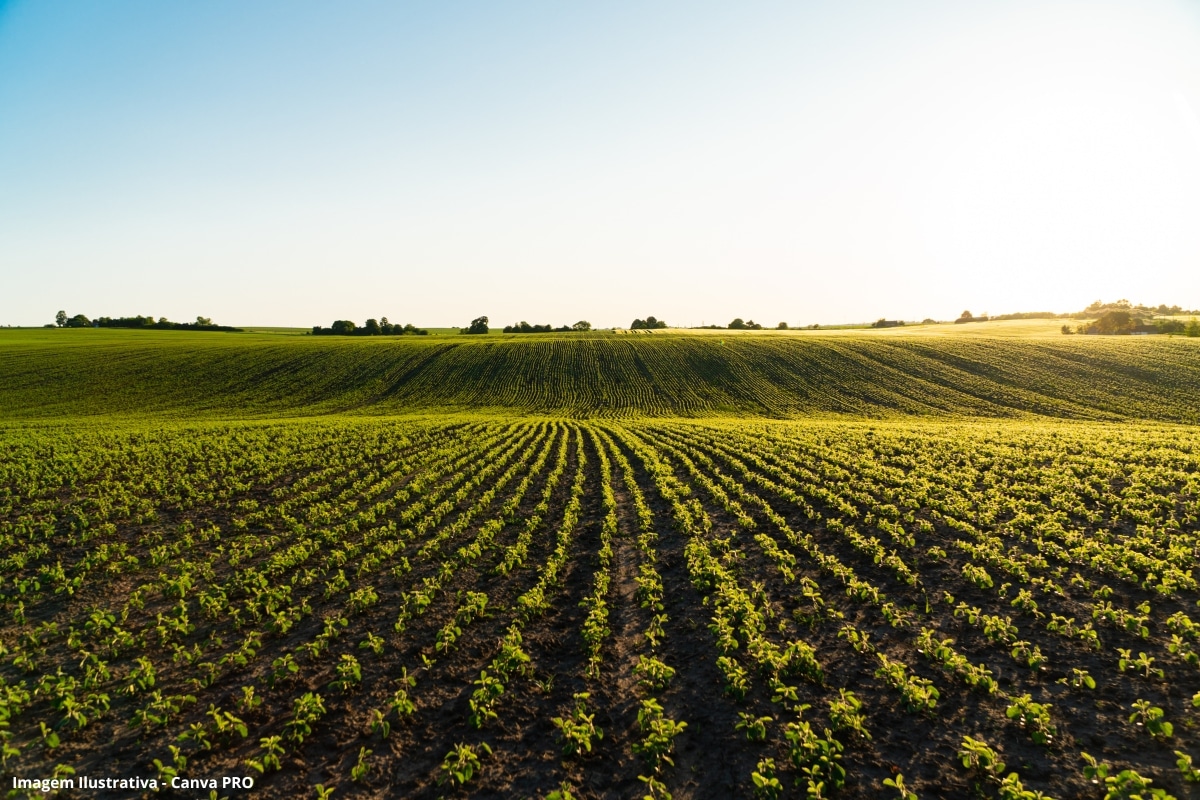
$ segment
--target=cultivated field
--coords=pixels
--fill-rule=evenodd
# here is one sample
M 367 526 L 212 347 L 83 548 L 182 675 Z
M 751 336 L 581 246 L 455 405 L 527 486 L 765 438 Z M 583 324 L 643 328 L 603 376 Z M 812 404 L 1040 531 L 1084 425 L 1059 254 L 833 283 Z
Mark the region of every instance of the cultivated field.
M 520 797 L 902 797 L 895 783 L 924 797 L 1130 797 L 1156 787 L 1182 799 L 1200 776 L 1200 618 L 1195 568 L 1200 540 L 1200 433 L 1188 425 L 1200 411 L 1200 351 L 1191 340 L 840 338 L 605 336 L 484 344 L 347 342 L 84 331 L 64 343 L 22 332 L 0 348 L 0 575 L 0 732 L 6 776 L 254 777 L 255 788 L 216 793 L 242 797 Z M 73 789 L 62 796 L 134 797 L 152 791 Z M 808 408 L 827 419 L 765 419 Z
M 1102 420 L 1135 419 L 1200 424 L 1200 338 L 1079 336 L 986 338 L 968 334 L 971 325 L 950 325 L 946 335 L 848 332 L 834 335 L 674 334 L 670 333 L 358 338 L 92 329 L 0 331 L 0 413 L 10 419 L 57 419 L 104 415 L 235 418 L 344 413 L 389 414 L 454 410 L 571 416 L 584 418 L 765 416 L 770 417 L 1043 417 Z

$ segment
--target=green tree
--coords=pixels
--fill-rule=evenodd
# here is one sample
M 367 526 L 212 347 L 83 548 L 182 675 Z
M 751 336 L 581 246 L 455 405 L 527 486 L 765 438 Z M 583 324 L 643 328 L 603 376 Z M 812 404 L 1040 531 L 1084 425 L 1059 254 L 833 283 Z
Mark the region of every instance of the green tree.
M 66 321 L 65 327 L 78 328 L 91 327 L 91 322 L 84 314 L 77 314 Z
M 1111 310 L 1103 313 L 1097 319 L 1089 328 L 1089 332 L 1094 330 L 1098 334 L 1112 335 L 1130 334 L 1138 322 L 1129 311 L 1121 310 Z
M 489 330 L 488 324 L 489 320 L 487 316 L 481 316 L 472 320 L 469 327 L 460 332 L 467 334 L 487 334 Z
M 660 320 L 653 316 L 649 316 L 644 320 L 636 318 L 630 326 L 631 330 L 650 329 L 664 329 L 669 326 L 664 320 Z
M 582 320 L 575 323 L 571 326 L 573 330 L 580 331 L 590 331 L 592 328 L 590 321 Z
M 729 329 L 740 330 L 745 329 L 746 325 L 745 321 L 741 318 L 736 318 L 730 322 L 728 326 Z
M 1186 335 L 1189 337 L 1200 337 L 1200 321 L 1193 317 L 1188 324 L 1186 330 Z
M 68 317 L 65 310 L 59 310 L 56 315 L 55 319 L 58 327 L 65 327 L 68 321 Z
M 363 331 L 364 335 L 379 335 L 382 333 L 380 324 L 376 319 L 372 318 L 366 321 Z

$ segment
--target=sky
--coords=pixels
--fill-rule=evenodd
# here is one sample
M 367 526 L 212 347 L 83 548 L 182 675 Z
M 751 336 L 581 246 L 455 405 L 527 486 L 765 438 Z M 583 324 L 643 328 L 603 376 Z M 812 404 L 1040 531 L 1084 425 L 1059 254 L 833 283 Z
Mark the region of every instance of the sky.
M 1200 1 L 866 2 L 356 2 L 0 0 L 0 325 L 43 325 L 60 309 L 93 317 L 145 314 L 186 322 L 201 314 L 223 324 L 301 326 L 378 317 L 425 326 L 464 325 L 481 314 L 500 326 L 518 321 L 619 326 L 652 314 L 674 325 L 725 324 L 735 317 L 795 325 L 1039 310 L 1074 311 L 1097 299 L 1200 306 Z

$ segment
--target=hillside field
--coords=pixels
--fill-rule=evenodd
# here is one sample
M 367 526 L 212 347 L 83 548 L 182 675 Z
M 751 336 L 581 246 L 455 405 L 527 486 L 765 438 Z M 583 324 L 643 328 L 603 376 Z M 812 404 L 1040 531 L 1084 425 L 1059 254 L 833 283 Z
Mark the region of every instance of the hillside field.
M 585 418 L 754 416 L 759 417 L 1045 417 L 1090 420 L 1142 419 L 1193 424 L 1200 422 L 1200 339 L 1165 337 L 1028 336 L 980 337 L 950 324 L 945 335 L 847 332 L 817 336 L 814 332 L 751 334 L 735 332 L 670 333 L 420 337 L 325 337 L 98 329 L 0 330 L 0 413 L 7 419 L 55 419 L 100 415 L 224 418 L 463 411 L 552 415 Z M 1007 329 L 1022 331 L 1028 326 L 1018 321 Z
M 1200 340 L 1178 338 L 863 332 L 719 335 L 726 332 L 351 339 L 276 334 L 0 329 L 0 743 L 6 779 L 76 781 L 60 797 L 604 798 L 987 797 L 1011 800 L 1192 796 L 1200 769 L 1200 586 Z M 139 778 L 137 787 L 81 788 L 82 778 Z M 212 776 L 252 777 L 253 789 L 207 786 Z M 14 795 L 46 796 L 30 785 Z

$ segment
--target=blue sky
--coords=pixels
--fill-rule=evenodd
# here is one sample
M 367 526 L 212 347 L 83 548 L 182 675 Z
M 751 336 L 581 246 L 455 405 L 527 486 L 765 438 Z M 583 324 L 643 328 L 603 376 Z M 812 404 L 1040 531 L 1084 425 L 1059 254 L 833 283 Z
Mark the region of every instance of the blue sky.
M 182 321 L 202 314 L 228 324 L 303 325 L 382 316 L 428 326 L 463 324 L 482 313 L 501 325 L 517 321 L 619 325 L 651 313 L 678 324 L 725 323 L 734 316 L 795 324 L 1041 309 L 1075 310 L 1098 298 L 1200 305 L 1200 6 L 1187 2 L 508 3 L 60 2 L 0 3 L 0 324 L 42 324 L 59 308 L 94 315 L 154 314 Z

